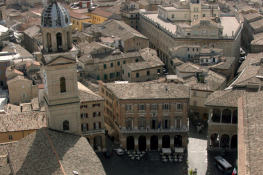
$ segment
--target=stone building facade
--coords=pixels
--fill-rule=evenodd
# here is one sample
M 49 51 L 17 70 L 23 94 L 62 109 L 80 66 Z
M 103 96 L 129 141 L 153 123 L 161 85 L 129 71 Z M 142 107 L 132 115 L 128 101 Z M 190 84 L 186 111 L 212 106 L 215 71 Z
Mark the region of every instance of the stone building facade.
M 86 137 L 89 142 L 95 151 L 96 150 L 102 151 L 106 150 L 105 145 L 105 133 L 104 112 L 104 98 L 96 94 L 80 83 L 78 81 L 78 86 L 80 101 L 80 110 L 81 126 L 82 136 Z
M 189 87 L 182 85 L 177 85 L 173 83 L 168 84 L 164 83 L 132 83 L 116 84 L 100 82 L 99 94 L 106 99 L 105 108 L 105 122 L 117 132 L 116 136 L 124 149 L 131 150 L 157 150 L 161 148 L 169 148 L 180 147 L 187 148 L 188 132 L 188 117 L 189 105 L 190 91 Z
M 217 17 L 206 15 L 201 16 L 201 12 L 197 11 L 196 7 L 191 8 L 191 18 L 186 14 L 187 19 L 182 16 L 178 20 L 177 17 L 178 17 L 177 13 L 183 14 L 180 9 L 176 9 L 175 7 L 171 6 L 168 7 L 163 5 L 164 6 L 158 6 L 158 13 L 154 12 L 139 12 L 140 18 L 139 22 L 139 26 L 140 32 L 144 35 L 149 38 L 150 42 L 150 47 L 156 50 L 161 60 L 166 64 L 169 69 L 172 69 L 171 61 L 172 61 L 169 48 L 172 48 L 187 44 L 190 45 L 197 45 L 203 48 L 208 48 L 215 47 L 213 48 L 223 49 L 222 56 L 231 56 L 236 58 L 237 63 L 240 52 L 240 48 L 241 36 L 242 24 L 238 18 L 234 16 L 219 16 L 219 8 L 218 10 L 218 14 L 214 15 Z M 184 8 L 190 8 L 188 3 Z M 167 12 L 164 13 L 163 9 L 166 9 Z M 230 24 L 234 24 L 232 28 Z M 203 7 L 203 4 L 198 4 Z M 174 9 L 174 12 L 169 9 Z M 197 19 L 196 15 L 200 16 Z M 210 13 L 208 9 L 208 15 Z M 173 22 L 167 21 L 167 19 Z

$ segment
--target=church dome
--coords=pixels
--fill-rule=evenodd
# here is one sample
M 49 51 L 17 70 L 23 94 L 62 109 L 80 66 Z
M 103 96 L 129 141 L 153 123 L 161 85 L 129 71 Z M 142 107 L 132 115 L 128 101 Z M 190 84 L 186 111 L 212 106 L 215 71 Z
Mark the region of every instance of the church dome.
M 71 25 L 70 18 L 68 11 L 66 10 L 64 6 L 56 2 L 56 0 L 52 0 L 50 4 L 44 8 L 44 9 L 41 15 L 41 25 L 42 27 L 53 28 L 63 27 L 67 27 Z

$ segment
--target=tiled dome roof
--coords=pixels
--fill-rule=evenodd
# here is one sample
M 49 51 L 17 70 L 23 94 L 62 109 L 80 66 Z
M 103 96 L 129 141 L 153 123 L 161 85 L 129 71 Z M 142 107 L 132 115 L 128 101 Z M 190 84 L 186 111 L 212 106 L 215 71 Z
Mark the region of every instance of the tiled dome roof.
M 56 0 L 52 0 L 51 2 L 52 3 L 47 6 L 46 6 L 41 15 L 41 26 L 44 27 L 53 28 L 62 27 L 66 27 L 70 25 L 71 25 L 70 18 L 68 11 L 66 10 L 64 6 L 56 2 Z

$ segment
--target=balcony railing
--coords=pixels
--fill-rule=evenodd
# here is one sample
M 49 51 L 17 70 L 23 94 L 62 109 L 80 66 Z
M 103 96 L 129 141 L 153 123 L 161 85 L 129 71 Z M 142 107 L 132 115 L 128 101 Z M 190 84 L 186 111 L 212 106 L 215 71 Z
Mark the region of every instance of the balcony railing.
M 121 129 L 121 132 L 124 133 L 149 133 L 164 132 L 188 132 L 188 128 L 187 127 L 183 127 L 181 128 L 165 129 Z
M 95 129 L 83 131 L 82 132 L 83 135 L 88 134 L 101 133 L 105 133 L 105 128 L 101 128 L 99 129 Z

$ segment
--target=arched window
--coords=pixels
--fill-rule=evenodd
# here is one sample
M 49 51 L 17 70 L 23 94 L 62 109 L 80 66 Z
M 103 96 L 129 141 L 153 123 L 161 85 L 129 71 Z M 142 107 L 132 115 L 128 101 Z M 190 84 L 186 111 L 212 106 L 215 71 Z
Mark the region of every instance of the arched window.
M 61 33 L 57 33 L 56 35 L 57 43 L 57 50 L 60 51 L 62 50 L 62 34 Z
M 66 119 L 63 123 L 63 131 L 69 130 L 69 121 L 67 120 Z
M 50 33 L 47 33 L 47 44 L 48 50 L 50 50 L 52 46 L 51 35 Z
M 66 82 L 64 77 L 61 77 L 60 80 L 60 92 L 62 93 L 66 92 Z

